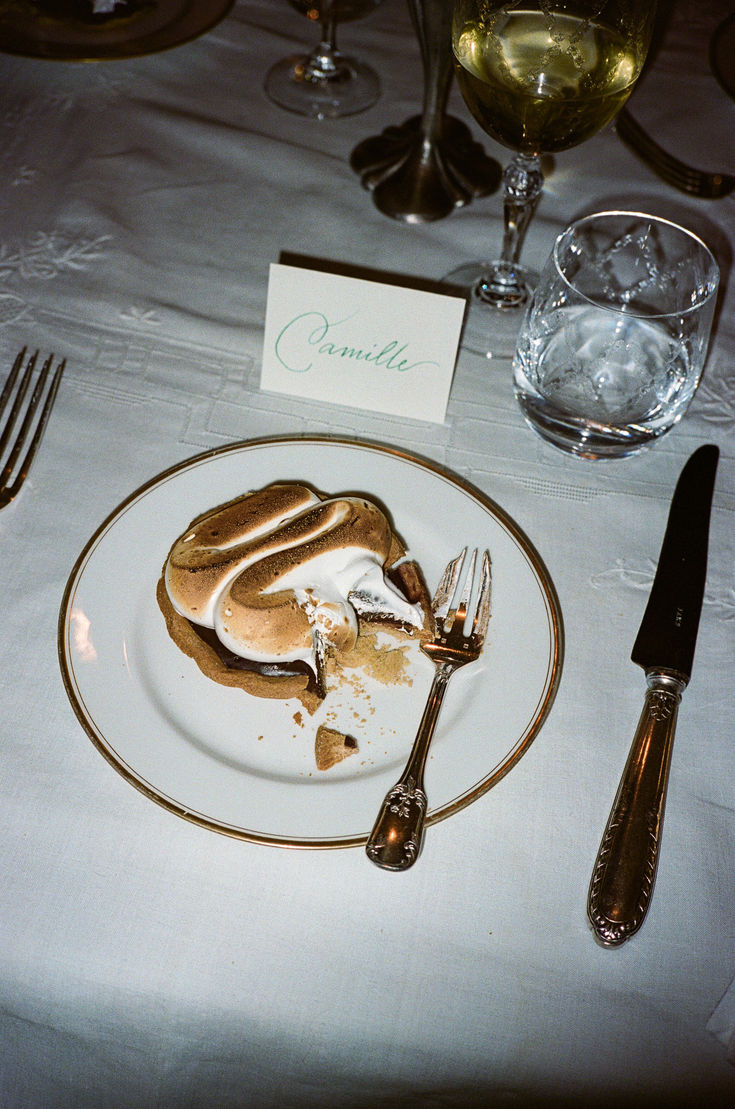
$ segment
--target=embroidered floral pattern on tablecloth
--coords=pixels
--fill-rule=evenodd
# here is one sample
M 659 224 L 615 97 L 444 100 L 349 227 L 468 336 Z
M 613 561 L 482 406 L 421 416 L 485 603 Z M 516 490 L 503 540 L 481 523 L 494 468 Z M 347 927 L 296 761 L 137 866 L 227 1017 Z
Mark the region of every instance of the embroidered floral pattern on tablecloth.
M 650 593 L 656 569 L 656 563 L 651 559 L 647 559 L 640 565 L 624 559 L 616 559 L 614 564 L 609 568 L 592 575 L 589 583 L 595 591 L 611 588 L 621 584 L 646 594 Z M 726 620 L 735 619 L 735 587 L 728 582 L 721 588 L 718 582 L 707 581 L 703 604 L 713 609 L 719 618 Z
M 150 327 L 157 327 L 161 325 L 161 320 L 159 315 L 152 309 L 146 309 L 135 305 L 131 305 L 128 310 L 120 313 L 120 319 L 127 323 L 141 328 Z
M 38 231 L 26 241 L 15 244 L 0 243 L 0 327 L 21 322 L 34 322 L 33 306 L 16 286 L 25 281 L 48 281 L 67 271 L 81 271 L 104 255 L 103 247 L 109 240 L 109 236 L 71 238 L 59 232 Z
M 25 243 L 21 243 L 16 247 L 10 247 L 5 243 L 0 244 L 0 282 L 15 276 L 27 279 L 49 280 L 66 270 L 82 270 L 102 255 L 102 245 L 110 240 L 108 235 L 91 239 L 87 238 L 72 239 L 58 232 L 47 233 L 39 230 Z
M 53 114 L 60 128 L 64 128 L 64 118 L 73 111 L 90 110 L 96 115 L 120 95 L 121 79 L 111 78 L 101 66 L 83 69 L 83 77 L 76 87 L 44 90 L 34 97 L 15 95 L 12 86 L 3 91 L 0 115 L 0 206 L 17 205 L 20 201 L 18 194 L 11 198 L 11 190 L 20 190 L 24 197 L 31 197 L 37 185 L 42 184 L 54 169 L 45 161 L 39 166 L 27 162 L 27 134 L 37 120 L 45 120 Z M 110 236 L 75 234 L 59 229 L 40 228 L 21 238 L 0 241 L 0 328 L 13 324 L 35 322 L 34 300 L 23 286 L 25 282 L 49 281 L 65 273 L 85 270 L 104 256 Z M 26 218 L 24 224 L 33 226 L 32 219 Z
M 623 559 L 616 559 L 612 567 L 591 576 L 590 583 L 594 589 L 602 589 L 620 583 L 627 585 L 636 590 L 650 591 L 657 564 L 651 559 L 646 560 L 643 566 L 636 566 Z
M 697 391 L 692 407 L 692 414 L 716 425 L 731 425 L 735 423 L 735 379 L 725 363 L 720 362 L 708 367 Z
M 32 184 L 38 178 L 38 171 L 26 165 L 21 165 L 18 168 L 14 177 L 11 182 L 11 187 L 27 186 Z

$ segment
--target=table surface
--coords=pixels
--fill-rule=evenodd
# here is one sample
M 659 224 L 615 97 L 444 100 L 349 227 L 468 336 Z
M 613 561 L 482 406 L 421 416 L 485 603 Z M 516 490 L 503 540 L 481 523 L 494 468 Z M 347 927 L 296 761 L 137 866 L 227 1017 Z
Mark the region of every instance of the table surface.
M 259 383 L 269 265 L 287 251 L 413 277 L 438 278 L 462 260 L 496 252 L 501 230 L 500 197 L 485 197 L 433 224 L 405 224 L 380 215 L 348 164 L 356 143 L 421 111 L 422 65 L 405 0 L 388 0 L 368 18 L 343 27 L 341 46 L 371 60 L 383 83 L 380 101 L 363 114 L 331 122 L 307 121 L 269 104 L 261 88 L 269 65 L 310 41 L 315 30 L 283 0 L 239 0 L 220 24 L 197 40 L 153 56 L 81 65 L 0 55 L 0 345 L 4 366 L 25 343 L 65 355 L 69 363 L 43 446 L 20 497 L 0 514 L 0 580 L 6 615 L 0 646 L 2 741 L 0 812 L 1 1103 L 6 1107 L 303 1106 L 633 1105 L 732 1104 L 735 1087 L 729 990 L 735 974 L 735 667 L 735 330 L 730 270 L 735 238 L 735 202 L 691 200 L 660 183 L 610 129 L 555 159 L 523 255 L 529 265 L 540 267 L 557 232 L 578 213 L 629 206 L 676 218 L 705 237 L 723 268 L 720 308 L 704 381 L 685 420 L 653 449 L 623 462 L 592 464 L 565 457 L 527 430 L 514 401 L 508 364 L 460 352 L 445 422 L 439 425 L 265 393 Z M 538 549 L 556 588 L 563 615 L 566 651 L 560 688 L 548 720 L 516 768 L 476 802 L 430 828 L 419 864 L 403 875 L 371 867 L 361 849 L 294 851 L 232 839 L 180 818 L 131 787 L 93 747 L 66 696 L 57 656 L 57 622 L 67 580 L 89 537 L 130 493 L 165 469 L 207 450 L 252 438 L 315 435 L 364 438 L 428 458 L 470 482 L 509 513 Z M 680 708 L 658 879 L 645 927 L 622 948 L 606 951 L 595 942 L 585 916 L 592 866 L 642 703 L 643 675 L 629 658 L 655 566 L 673 487 L 687 455 L 705 441 L 721 447 L 711 529 L 710 562 L 694 675 Z M 735 172 L 735 106 L 709 71 L 708 39 L 733 6 L 678 0 L 630 108 L 667 146 L 710 168 Z M 453 88 L 449 108 L 501 162 L 509 155 L 480 134 Z

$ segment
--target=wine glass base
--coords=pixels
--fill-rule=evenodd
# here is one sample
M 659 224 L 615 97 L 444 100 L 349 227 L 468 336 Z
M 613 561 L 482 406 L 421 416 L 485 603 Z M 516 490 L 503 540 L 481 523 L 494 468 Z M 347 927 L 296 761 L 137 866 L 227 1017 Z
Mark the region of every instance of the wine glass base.
M 487 156 L 464 123 L 450 115 L 442 115 L 435 123 L 425 112 L 424 116 L 412 116 L 399 126 L 391 125 L 379 135 L 362 140 L 352 151 L 349 165 L 360 175 L 363 185 L 372 191 L 376 207 L 389 217 L 417 223 L 441 219 L 474 198 L 488 195 L 497 189 L 501 179 L 501 168 L 498 162 Z
M 280 107 L 291 112 L 316 119 L 338 118 L 362 112 L 372 106 L 380 95 L 380 85 L 378 76 L 370 67 L 356 59 L 340 55 L 338 68 L 328 77 L 315 77 L 309 71 L 307 55 L 295 55 L 283 59 L 274 65 L 267 74 L 264 87 L 267 97 Z
M 490 359 L 511 359 L 515 353 L 518 335 L 525 307 L 538 280 L 538 274 L 524 267 L 501 261 L 484 263 L 469 263 L 461 266 L 444 277 L 442 283 L 462 291 L 468 301 L 460 344 L 463 349 Z

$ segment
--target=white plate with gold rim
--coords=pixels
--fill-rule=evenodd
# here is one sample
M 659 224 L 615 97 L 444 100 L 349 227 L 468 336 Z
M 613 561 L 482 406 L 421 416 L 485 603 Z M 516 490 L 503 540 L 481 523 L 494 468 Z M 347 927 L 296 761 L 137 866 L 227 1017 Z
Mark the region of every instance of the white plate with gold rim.
M 186 43 L 209 31 L 227 15 L 235 0 L 143 0 L 105 16 L 94 16 L 91 0 L 84 6 L 80 1 L 62 0 L 42 6 L 29 0 L 0 0 L 0 50 L 6 53 L 57 61 L 109 61 L 157 53 Z
M 563 649 L 561 617 L 555 591 L 539 555 L 512 519 L 497 505 L 458 476 L 429 461 L 380 444 L 316 437 L 257 440 L 236 444 L 195 457 L 159 475 L 131 495 L 99 528 L 80 556 L 67 584 L 59 622 L 59 656 L 67 692 L 80 722 L 98 749 L 130 783 L 176 814 L 217 831 L 247 840 L 284 846 L 325 848 L 364 845 L 383 797 L 399 775 L 409 751 L 431 681 L 432 664 L 417 650 L 412 658 L 412 684 L 385 688 L 364 678 L 335 689 L 312 718 L 295 701 L 262 700 L 207 679 L 170 639 L 156 601 L 156 585 L 169 548 L 196 515 L 273 481 L 298 480 L 326 493 L 358 492 L 383 504 L 433 590 L 446 563 L 465 545 L 489 548 L 493 564 L 492 617 L 483 656 L 452 678 L 425 770 L 430 824 L 461 810 L 497 783 L 528 749 L 548 714 L 560 679 Z M 360 750 L 327 772 L 318 772 L 314 762 L 314 734 L 322 721 L 355 735 Z

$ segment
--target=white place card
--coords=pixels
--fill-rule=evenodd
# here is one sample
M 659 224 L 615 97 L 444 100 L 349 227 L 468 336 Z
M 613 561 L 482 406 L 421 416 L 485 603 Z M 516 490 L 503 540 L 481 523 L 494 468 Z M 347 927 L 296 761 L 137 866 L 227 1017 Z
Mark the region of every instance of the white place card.
M 274 263 L 270 266 L 261 384 L 263 390 L 441 424 L 444 420 L 456 359 L 465 306 L 464 298 L 328 272 Z

